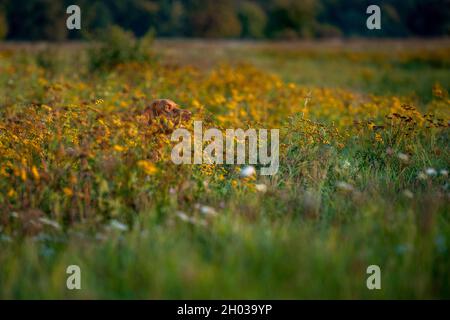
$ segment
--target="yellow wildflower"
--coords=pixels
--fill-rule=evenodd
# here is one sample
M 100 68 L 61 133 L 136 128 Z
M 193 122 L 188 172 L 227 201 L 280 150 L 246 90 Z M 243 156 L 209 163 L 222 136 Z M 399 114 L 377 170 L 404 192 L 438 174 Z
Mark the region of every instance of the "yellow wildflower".
M 120 152 L 122 152 L 126 150 L 123 146 L 118 145 L 114 145 L 113 147 L 115 151 Z
M 378 142 L 383 142 L 382 136 L 378 133 L 376 133 L 375 136 L 375 140 Z
M 136 164 L 141 168 L 142 168 L 144 172 L 148 175 L 154 175 L 157 171 L 157 169 L 155 165 L 151 162 L 147 160 L 141 160 Z
M 11 198 L 15 197 L 16 193 L 16 192 L 15 190 L 11 188 L 10 190 L 9 188 L 9 192 L 8 190 L 7 196 Z
M 27 179 L 27 174 L 25 169 L 23 167 L 20 171 L 20 176 L 23 181 L 26 181 Z
M 39 181 L 40 180 L 40 176 L 38 171 L 36 167 L 36 166 L 33 165 L 31 171 L 33 176 L 36 181 Z
M 63 187 L 63 191 L 65 195 L 70 197 L 71 196 L 73 195 L 73 191 L 69 188 L 65 187 L 64 189 Z

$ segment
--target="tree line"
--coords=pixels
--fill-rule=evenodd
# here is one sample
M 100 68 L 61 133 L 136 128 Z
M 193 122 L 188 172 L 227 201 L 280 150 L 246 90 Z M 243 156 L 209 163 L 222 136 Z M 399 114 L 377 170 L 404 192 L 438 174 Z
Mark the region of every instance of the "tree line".
M 315 38 L 350 36 L 398 37 L 417 36 L 448 36 L 450 32 L 450 0 L 268 0 L 0 0 L 0 39 L 5 38 L 11 40 L 49 40 L 82 39 L 110 25 L 117 25 L 132 32 L 137 36 L 141 36 L 150 31 L 161 37 L 176 37 L 278 39 Z M 67 18 L 66 7 L 72 4 L 80 6 L 82 14 L 82 30 L 67 30 L 65 22 Z M 382 26 L 381 30 L 367 30 L 366 25 L 366 8 L 372 4 L 380 5 Z

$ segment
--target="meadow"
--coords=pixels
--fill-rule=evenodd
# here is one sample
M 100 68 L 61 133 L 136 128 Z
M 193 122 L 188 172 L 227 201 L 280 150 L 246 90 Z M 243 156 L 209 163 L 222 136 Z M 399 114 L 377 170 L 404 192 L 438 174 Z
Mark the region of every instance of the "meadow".
M 89 299 L 108 298 L 173 299 L 220 298 L 247 299 L 386 299 L 450 298 L 450 211 L 449 200 L 450 42 L 446 40 L 364 40 L 284 43 L 180 40 L 136 41 L 118 31 L 101 45 L 73 44 L 0 44 L 0 299 Z M 173 143 L 164 128 L 182 126 L 191 130 L 195 119 L 215 128 L 280 128 L 280 168 L 276 176 L 241 175 L 242 165 L 176 165 L 169 160 Z M 150 126 L 141 113 L 154 98 L 169 98 L 193 114 L 191 119 L 177 124 L 163 117 Z M 82 290 L 66 289 L 67 266 L 76 264 L 82 269 Z M 366 269 L 370 265 L 380 265 L 382 290 L 368 290 Z

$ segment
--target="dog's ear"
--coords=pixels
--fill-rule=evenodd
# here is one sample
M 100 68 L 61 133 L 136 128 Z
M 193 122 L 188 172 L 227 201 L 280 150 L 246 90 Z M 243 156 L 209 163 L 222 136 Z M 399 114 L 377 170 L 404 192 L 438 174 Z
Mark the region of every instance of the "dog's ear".
M 179 106 L 174 102 L 170 100 L 165 99 L 163 100 L 164 104 L 164 109 L 165 111 L 170 113 L 175 112 L 179 110 Z

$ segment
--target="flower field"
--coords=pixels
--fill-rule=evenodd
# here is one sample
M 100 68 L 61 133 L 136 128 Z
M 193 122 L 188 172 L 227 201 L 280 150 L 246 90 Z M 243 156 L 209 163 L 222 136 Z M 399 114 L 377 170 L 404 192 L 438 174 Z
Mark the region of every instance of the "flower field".
M 158 41 L 149 49 L 138 47 L 145 59 L 130 55 L 125 48 L 116 49 L 121 59 L 100 56 L 85 45 L 0 45 L 0 298 L 124 298 L 161 299 L 192 298 L 294 299 L 315 298 L 450 298 L 450 192 L 449 188 L 450 48 L 448 41 L 375 42 L 289 44 L 169 41 Z M 196 119 L 213 128 L 280 128 L 280 154 L 278 174 L 265 176 L 241 173 L 245 166 L 225 164 L 175 165 L 169 156 L 174 145 L 169 133 L 178 126 L 191 130 Z M 177 123 L 164 116 L 149 124 L 142 111 L 156 98 L 169 98 L 193 116 Z M 82 269 L 82 290 L 66 289 L 67 266 L 76 264 Z M 366 268 L 375 264 L 381 268 L 382 290 L 368 290 Z

